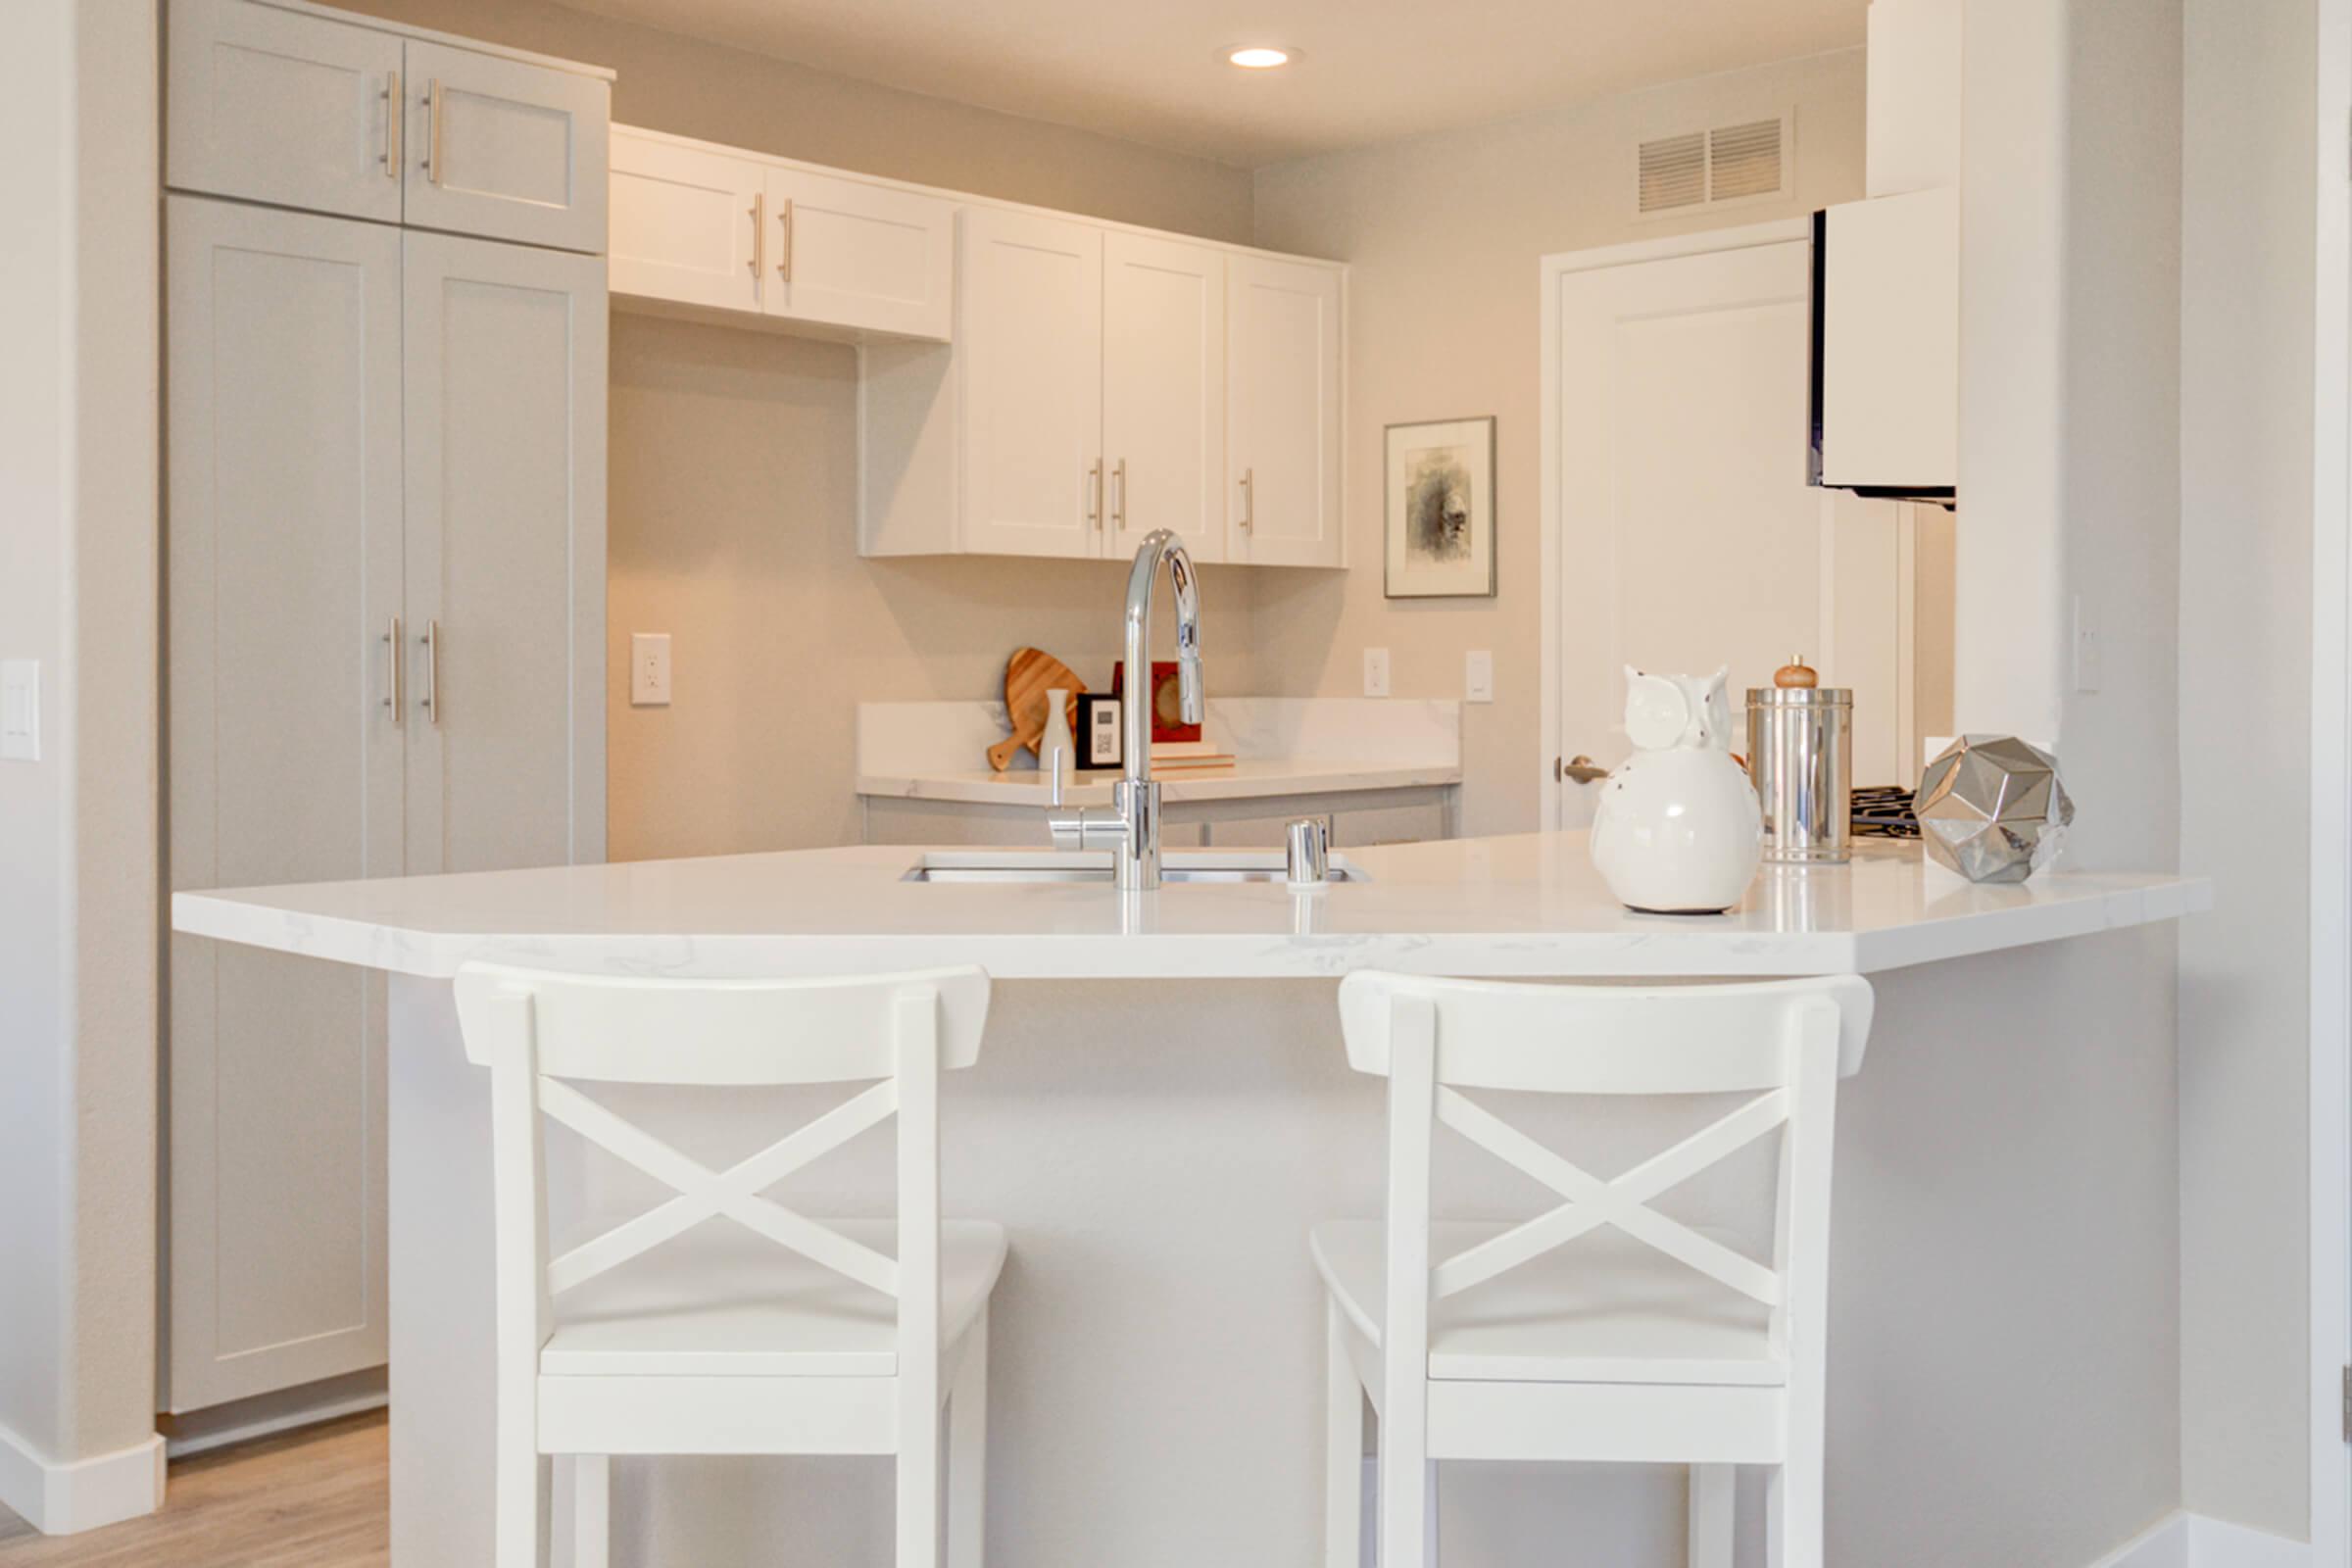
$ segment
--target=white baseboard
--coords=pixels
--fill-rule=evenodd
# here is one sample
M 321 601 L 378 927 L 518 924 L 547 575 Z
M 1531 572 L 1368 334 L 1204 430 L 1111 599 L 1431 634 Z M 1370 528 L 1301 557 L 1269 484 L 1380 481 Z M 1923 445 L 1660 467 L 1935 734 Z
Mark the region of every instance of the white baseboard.
M 2091 1568 L 2312 1568 L 2310 1546 L 2259 1531 L 2196 1515 L 2175 1513 L 2096 1563 Z
M 72 1535 L 153 1513 L 161 1506 L 165 1488 L 165 1447 L 160 1434 L 125 1449 L 65 1464 L 53 1464 L 40 1458 L 14 1434 L 0 1428 L 0 1502 L 46 1536 Z

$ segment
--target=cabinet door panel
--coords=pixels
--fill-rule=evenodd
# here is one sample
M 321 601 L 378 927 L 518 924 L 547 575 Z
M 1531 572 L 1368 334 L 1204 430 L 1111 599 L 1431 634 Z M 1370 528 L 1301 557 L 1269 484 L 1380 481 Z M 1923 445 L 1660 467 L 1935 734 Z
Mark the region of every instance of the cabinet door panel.
M 613 293 L 748 313 L 760 311 L 762 285 L 756 249 L 765 167 L 756 162 L 635 134 L 615 126 L 612 139 L 610 286 Z
M 959 329 L 963 551 L 977 553 L 1083 557 L 1102 554 L 1101 454 L 1102 233 L 1091 225 L 1002 210 L 966 209 L 959 219 Z
M 607 298 L 601 260 L 411 231 L 404 236 L 407 595 L 412 684 L 407 808 L 411 871 L 467 871 L 602 860 L 604 854 L 604 615 Z
M 387 33 L 238 0 L 173 0 L 169 19 L 167 182 L 174 187 L 397 223 L 402 216 L 402 192 L 393 135 L 403 40 Z
M 1229 269 L 1229 500 L 1236 521 L 1232 559 L 1261 564 L 1339 566 L 1345 564 L 1341 513 L 1341 276 L 1332 269 L 1236 255 Z
M 1112 469 L 1108 531 L 1110 554 L 1130 553 L 1146 532 L 1163 526 L 1180 534 L 1197 562 L 1225 560 L 1225 510 L 1222 490 L 1225 377 L 1225 256 L 1212 249 L 1114 230 L 1105 237 L 1103 326 L 1103 453 Z
M 390 622 L 401 607 L 400 235 L 381 225 L 174 196 L 168 203 L 170 883 L 175 889 L 390 876 L 402 872 L 402 716 L 390 704 Z M 170 949 L 169 1408 L 191 1410 L 381 1363 L 385 1354 L 382 977 L 360 970 L 177 936 Z
M 411 153 L 407 160 L 405 220 L 411 225 L 600 254 L 608 247 L 609 83 L 600 78 L 420 41 L 405 46 Z
M 767 169 L 764 207 L 770 224 L 763 253 L 769 268 L 761 285 L 767 315 L 942 342 L 952 336 L 954 258 L 953 205 L 938 198 L 795 169 Z

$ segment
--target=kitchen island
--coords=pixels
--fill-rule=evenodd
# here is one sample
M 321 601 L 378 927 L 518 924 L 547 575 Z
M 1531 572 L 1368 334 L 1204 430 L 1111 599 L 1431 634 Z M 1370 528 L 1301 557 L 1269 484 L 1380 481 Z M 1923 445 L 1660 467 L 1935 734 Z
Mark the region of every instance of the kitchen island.
M 2170 1187 L 2142 1165 L 2172 1153 L 2133 1132 L 2171 1117 L 2170 1054 L 2141 1049 L 2171 1015 L 2166 922 L 2208 906 L 2209 887 L 2176 877 L 2055 872 L 2014 888 L 1974 887 L 1924 864 L 1916 846 L 1866 845 L 1849 867 L 1764 872 L 1732 913 L 1701 918 L 1633 915 L 1608 899 L 1577 835 L 1531 835 L 1342 852 L 1348 882 L 1297 894 L 1277 880 L 1176 883 L 1143 895 L 1083 882 L 937 880 L 972 870 L 956 853 L 881 847 L 177 895 L 179 931 L 389 971 L 394 1561 L 402 1567 L 488 1560 L 491 1432 L 488 1076 L 464 1058 L 448 980 L 468 959 L 662 975 L 815 974 L 979 962 L 1001 981 L 979 1067 L 942 1087 L 945 1212 L 1004 1221 L 1013 1250 L 994 1309 L 989 1543 L 1000 1563 L 1140 1565 L 1319 1562 L 1321 1306 L 1303 1237 L 1316 1218 L 1378 1213 L 1384 1157 L 1379 1085 L 1346 1069 L 1332 1000 L 1337 977 L 1361 966 L 1497 977 L 1742 977 L 1847 972 L 1880 976 L 1875 1041 L 1840 1113 L 1831 1350 L 1831 1558 L 1844 1563 L 1994 1561 L 1963 1531 L 1943 1557 L 1921 1546 L 1917 1519 L 2065 1495 L 2067 1466 L 2158 1401 L 2144 1386 L 2146 1304 L 2171 1291 L 2170 1222 L 2114 1208 Z M 617 1461 L 615 1563 L 888 1560 L 890 1467 L 857 1461 Z M 1439 1495 L 1449 1568 L 1528 1559 L 1529 1543 L 1572 1533 L 1599 1563 L 1672 1562 L 1682 1532 L 1680 1475 L 1447 1465 Z M 1674 1108 L 1558 1106 L 1527 1123 L 1606 1172 L 1680 1136 Z M 628 1107 L 690 1152 L 743 1152 L 784 1107 L 738 1098 L 721 1113 L 663 1109 Z M 828 1159 L 802 1207 L 847 1215 L 885 1209 L 890 1170 L 886 1139 Z M 572 1225 L 633 1212 L 657 1196 L 552 1145 Z M 1441 1213 L 1527 1213 L 1531 1200 L 1497 1172 L 1470 1165 L 1440 1182 Z M 1686 1218 L 1740 1229 L 1756 1223 L 1745 1190 L 1700 1182 L 1681 1196 Z M 1229 853 L 1169 853 L 1170 869 L 1265 870 Z

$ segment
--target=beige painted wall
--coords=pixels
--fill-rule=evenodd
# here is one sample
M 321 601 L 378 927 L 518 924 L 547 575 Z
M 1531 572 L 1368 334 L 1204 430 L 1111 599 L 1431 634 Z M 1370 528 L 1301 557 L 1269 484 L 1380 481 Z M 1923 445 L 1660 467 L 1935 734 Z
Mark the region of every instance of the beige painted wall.
M 2250 8 L 2231 0 L 2187 0 L 2185 7 L 2179 662 L 2183 869 L 2216 878 L 2217 912 L 2182 926 L 2180 950 L 2182 1385 L 2185 1504 L 2195 1510 L 2300 1539 L 2308 1530 L 2306 1335 L 2308 847 L 2298 829 L 2309 809 L 2314 243 L 2315 7 L 2307 0 Z
M 1106 685 L 1117 649 L 1123 569 L 1120 564 L 976 560 L 861 561 L 856 554 L 856 353 L 844 346 L 614 312 L 612 336 L 609 851 L 614 859 L 854 843 L 860 833 L 852 755 L 857 701 L 1000 697 L 1004 658 L 1025 642 L 1061 656 L 1091 684 Z M 1096 135 L 823 74 L 803 67 L 526 0 L 358 0 L 360 11 L 615 68 L 614 115 L 623 122 L 846 168 L 1227 240 L 1250 238 L 1250 184 L 1246 172 Z M 1202 570 L 1206 669 L 1212 690 L 1255 691 L 1250 572 Z M 672 635 L 674 703 L 666 709 L 630 708 L 626 688 L 628 636 L 639 630 Z
M 1539 258 L 1544 255 L 1800 214 L 1862 194 L 1863 59 L 1858 49 L 1700 79 L 1496 124 L 1271 167 L 1256 172 L 1256 239 L 1261 246 L 1336 257 L 1351 263 L 1347 503 L 1351 572 L 1260 577 L 1257 633 L 1266 691 L 1282 695 L 1361 694 L 1361 649 L 1381 645 L 1392 650 L 1392 690 L 1400 697 L 1459 697 L 1465 651 L 1495 653 L 1496 702 L 1465 709 L 1465 828 L 1474 834 L 1537 827 L 1539 808 Z M 1389 422 L 1488 414 L 1497 415 L 1497 598 L 1387 602 L 1382 590 L 1382 429 Z M 1774 114 L 1795 106 L 1795 186 L 1791 200 L 1694 219 L 1641 220 L 1632 216 L 1631 145 L 1642 136 L 1737 117 Z

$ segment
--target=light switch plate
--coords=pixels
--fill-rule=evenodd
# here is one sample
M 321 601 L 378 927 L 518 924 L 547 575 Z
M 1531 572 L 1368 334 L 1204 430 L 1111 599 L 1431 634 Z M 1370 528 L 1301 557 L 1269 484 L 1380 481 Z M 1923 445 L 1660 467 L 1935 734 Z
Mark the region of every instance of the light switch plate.
M 1386 648 L 1367 648 L 1364 652 L 1364 695 L 1369 698 L 1384 698 L 1390 696 L 1390 653 Z
M 1494 700 L 1493 653 L 1486 650 L 1473 650 L 1465 654 L 1464 695 L 1466 701 L 1472 703 L 1491 703 Z
M 37 761 L 40 756 L 40 665 L 36 660 L 0 660 L 0 760 Z
M 638 633 L 632 635 L 630 669 L 632 707 L 668 706 L 671 700 L 670 635 L 665 633 Z

